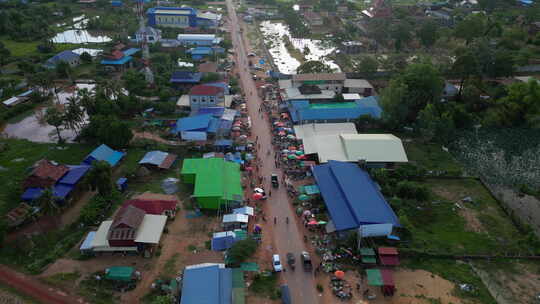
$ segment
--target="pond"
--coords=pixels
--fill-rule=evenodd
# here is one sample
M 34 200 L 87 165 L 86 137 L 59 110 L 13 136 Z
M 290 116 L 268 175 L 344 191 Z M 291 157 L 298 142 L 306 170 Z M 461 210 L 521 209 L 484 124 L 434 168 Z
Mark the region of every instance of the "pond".
M 283 36 L 287 36 L 291 42 L 294 48 L 301 52 L 307 47 L 310 51 L 309 54 L 304 56 L 306 60 L 312 60 L 321 61 L 337 71 L 340 70 L 338 65 L 326 56 L 330 55 L 336 48 L 324 46 L 321 40 L 298 38 L 293 38 L 290 33 L 287 25 L 279 22 L 263 21 L 260 26 L 260 29 L 263 34 L 265 43 L 271 45 L 268 49 L 273 58 L 275 64 L 278 68 L 280 72 L 288 74 L 295 74 L 297 68 L 301 65 L 300 61 L 293 57 L 286 48 Z
M 47 108 L 39 108 L 31 115 L 16 123 L 5 125 L 4 133 L 10 137 L 20 138 L 35 142 L 56 142 L 56 131 L 55 127 L 48 125 L 44 120 L 44 115 Z M 77 93 L 77 89 L 81 89 L 85 88 L 92 92 L 96 84 L 78 84 L 55 95 L 55 102 L 61 104 L 65 104 L 68 102 L 68 98 L 72 97 Z M 67 140 L 67 142 L 72 142 L 76 136 L 75 132 L 71 130 L 61 130 L 61 134 L 62 138 Z
M 93 32 L 91 32 L 85 29 L 88 19 L 83 15 L 81 15 L 72 19 L 73 25 L 65 31 L 56 34 L 56 36 L 51 39 L 53 43 L 72 43 L 76 44 L 97 43 L 101 43 L 108 42 L 112 40 L 110 37 Z M 60 24 L 57 26 L 64 26 L 64 24 Z

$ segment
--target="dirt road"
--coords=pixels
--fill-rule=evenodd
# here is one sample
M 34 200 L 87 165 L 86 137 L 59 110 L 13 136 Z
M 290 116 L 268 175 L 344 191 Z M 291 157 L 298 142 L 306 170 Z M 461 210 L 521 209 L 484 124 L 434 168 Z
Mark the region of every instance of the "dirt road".
M 75 298 L 59 290 L 44 285 L 29 276 L 16 272 L 0 264 L 0 282 L 34 298 L 40 302 L 46 304 L 66 304 L 87 303 L 81 298 Z
M 253 123 L 252 134 L 254 138 L 258 136 L 261 147 L 259 154 L 263 162 L 259 170 L 263 176 L 266 176 L 267 182 L 266 188 L 270 189 L 269 177 L 273 173 L 282 174 L 281 170 L 275 168 L 273 154 L 266 156 L 266 150 L 272 149 L 271 140 L 271 135 L 267 118 L 259 115 L 258 110 L 262 102 L 257 93 L 255 84 L 249 71 L 246 47 L 239 31 L 239 21 L 231 0 L 226 0 L 231 26 L 231 34 L 236 56 L 236 63 L 240 76 L 240 83 L 248 99 L 248 110 Z M 277 189 L 272 189 L 272 194 L 266 202 L 266 212 L 272 220 L 275 216 L 278 222 L 274 229 L 274 239 L 277 250 L 281 257 L 282 263 L 286 263 L 284 257 L 287 252 L 293 252 L 299 260 L 300 251 L 305 250 L 303 238 L 295 222 L 296 217 L 293 212 L 284 187 Z M 315 289 L 313 274 L 299 268 L 295 271 L 288 271 L 281 274 L 284 282 L 289 285 L 294 303 L 307 303 L 314 304 L 319 303 L 319 297 Z M 286 224 L 286 217 L 291 223 Z

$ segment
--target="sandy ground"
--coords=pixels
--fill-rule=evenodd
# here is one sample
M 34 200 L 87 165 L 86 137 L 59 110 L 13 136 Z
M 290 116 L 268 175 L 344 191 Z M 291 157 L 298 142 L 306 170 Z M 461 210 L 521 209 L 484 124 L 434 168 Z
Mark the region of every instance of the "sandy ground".
M 397 269 L 394 273 L 394 280 L 396 283 L 396 294 L 392 297 L 384 297 L 378 288 L 369 288 L 371 295 L 375 295 L 376 299 L 368 301 L 363 298 L 362 294 L 365 287 L 361 287 L 360 292 L 356 288 L 356 283 L 361 281 L 357 272 L 347 271 L 345 279 L 353 288 L 353 299 L 348 303 L 393 304 L 431 304 L 433 300 L 440 300 L 440 304 L 458 304 L 465 303 L 463 300 L 452 295 L 455 284 L 431 273 L 426 271 L 420 270 Z M 323 274 L 318 277 L 318 283 L 322 285 L 324 289 L 322 299 L 322 303 L 342 303 L 339 299 L 333 295 L 330 289 L 330 274 Z M 364 278 L 363 282 L 366 282 Z

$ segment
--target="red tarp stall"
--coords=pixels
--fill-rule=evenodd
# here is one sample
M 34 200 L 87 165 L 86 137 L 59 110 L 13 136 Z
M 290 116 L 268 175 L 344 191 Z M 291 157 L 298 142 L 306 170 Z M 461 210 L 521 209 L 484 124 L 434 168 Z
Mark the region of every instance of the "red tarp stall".
M 391 296 L 394 294 L 395 290 L 395 286 L 393 276 L 393 271 L 389 269 L 381 269 L 380 271 L 382 278 L 383 282 L 382 291 L 384 295 Z
M 395 266 L 399 265 L 399 261 L 398 252 L 396 248 L 390 247 L 381 247 L 379 248 L 378 249 L 379 259 L 382 265 L 389 266 Z

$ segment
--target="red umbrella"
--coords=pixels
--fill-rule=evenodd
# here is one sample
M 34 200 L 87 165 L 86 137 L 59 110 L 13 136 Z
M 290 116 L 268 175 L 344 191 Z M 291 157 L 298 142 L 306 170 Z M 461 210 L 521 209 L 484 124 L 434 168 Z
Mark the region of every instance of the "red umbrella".
M 287 134 L 283 131 L 281 131 L 277 134 L 280 136 L 284 136 Z
M 338 271 L 335 271 L 334 275 L 339 279 L 344 279 L 345 275 L 346 274 L 342 271 L 340 270 L 336 270 Z
M 284 123 L 280 122 L 279 122 L 275 125 L 279 127 L 283 127 L 286 125 Z
M 255 200 L 259 200 L 263 198 L 263 194 L 259 193 L 254 193 L 252 196 L 253 199 Z
M 287 149 L 291 151 L 295 151 L 298 149 L 294 146 L 291 146 Z
M 308 225 L 317 225 L 318 223 L 318 222 L 314 220 L 310 220 L 312 221 L 308 222 Z
M 246 167 L 245 170 L 248 171 L 252 171 L 253 169 L 253 167 Z

